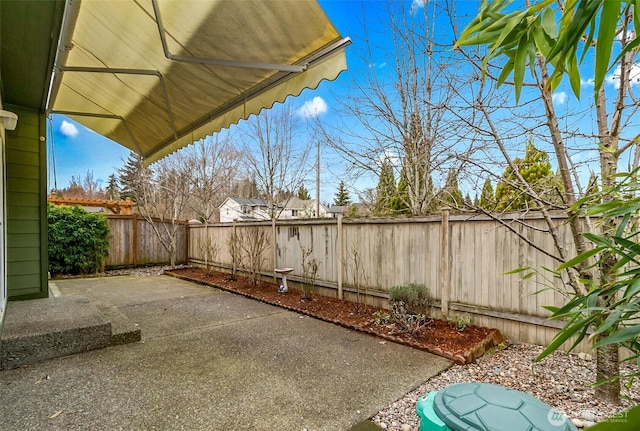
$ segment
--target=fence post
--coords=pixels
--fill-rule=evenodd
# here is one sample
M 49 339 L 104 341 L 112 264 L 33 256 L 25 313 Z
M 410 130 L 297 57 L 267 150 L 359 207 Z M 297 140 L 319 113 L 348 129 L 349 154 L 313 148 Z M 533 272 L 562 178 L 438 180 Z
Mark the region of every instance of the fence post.
M 444 317 L 446 318 L 448 314 L 448 310 L 450 291 L 450 252 L 449 229 L 449 217 L 450 207 L 444 207 L 441 211 L 442 222 L 441 223 L 441 252 L 440 259 L 441 263 L 440 268 L 441 298 L 441 311 Z
M 237 247 L 238 247 L 237 240 L 237 229 L 236 231 L 237 223 L 237 218 L 234 218 L 232 222 L 232 236 L 231 240 L 233 241 L 233 251 L 234 255 L 232 257 L 232 275 L 234 279 L 235 279 L 237 271 L 237 256 L 238 252 Z
M 137 267 L 137 255 L 138 235 L 138 231 L 137 214 L 132 215 L 132 263 L 133 267 Z
M 343 261 L 343 226 L 342 222 L 343 216 L 340 212 L 337 218 L 337 238 L 338 256 L 337 287 L 338 299 L 343 300 Z
M 183 223 L 185 239 L 185 248 L 184 253 L 185 251 L 185 264 L 189 265 L 189 259 L 190 239 L 190 225 L 187 221 L 184 225 Z
M 277 255 L 276 232 L 276 218 L 272 216 L 272 234 L 273 244 L 272 251 L 273 265 L 272 269 L 273 273 L 273 281 L 277 286 L 277 276 L 275 270 L 277 267 L 278 269 L 277 262 Z

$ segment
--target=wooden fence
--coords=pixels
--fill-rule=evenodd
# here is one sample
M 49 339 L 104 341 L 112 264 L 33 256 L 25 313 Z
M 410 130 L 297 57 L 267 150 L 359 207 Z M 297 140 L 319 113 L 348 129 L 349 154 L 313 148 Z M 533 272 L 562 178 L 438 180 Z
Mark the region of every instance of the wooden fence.
M 564 305 L 566 288 L 561 281 L 544 272 L 524 280 L 521 274 L 505 274 L 519 267 L 555 268 L 559 263 L 532 246 L 529 242 L 544 250 L 555 251 L 544 220 L 538 215 L 529 215 L 525 218 L 505 217 L 510 229 L 486 216 L 450 215 L 445 211 L 442 215 L 407 219 L 341 219 L 280 221 L 274 225 L 270 222 L 244 222 L 233 224 L 193 225 L 189 227 L 189 257 L 191 263 L 203 265 L 205 244 L 214 244 L 213 267 L 229 271 L 232 264 L 228 243 L 233 231 L 240 237 L 249 233 L 249 229 L 265 231 L 272 241 L 264 256 L 263 276 L 273 278 L 273 268 L 290 266 L 294 269 L 288 279 L 294 283 L 302 278 L 301 247 L 311 248 L 313 256 L 320 262 L 316 284 L 322 293 L 355 301 L 357 293 L 367 295 L 369 303 L 386 306 L 389 290 L 392 286 L 413 283 L 425 284 L 434 298 L 434 311 L 468 313 L 474 324 L 497 328 L 506 336 L 528 342 L 547 345 L 562 324 L 546 320 L 549 314 L 542 305 Z M 573 241 L 565 216 L 557 215 L 552 218 L 569 253 L 573 253 Z M 515 234 L 512 229 L 522 234 L 527 241 Z
M 107 215 L 110 229 L 109 241 L 110 246 L 105 265 L 108 268 L 143 266 L 157 264 L 166 264 L 170 262 L 170 254 L 162 245 L 159 239 L 153 230 L 150 222 L 138 215 Z M 188 262 L 188 230 L 187 223 L 180 222 L 177 238 L 177 263 L 184 263 Z M 162 231 L 162 224 L 170 225 L 170 223 L 154 219 L 153 223 Z

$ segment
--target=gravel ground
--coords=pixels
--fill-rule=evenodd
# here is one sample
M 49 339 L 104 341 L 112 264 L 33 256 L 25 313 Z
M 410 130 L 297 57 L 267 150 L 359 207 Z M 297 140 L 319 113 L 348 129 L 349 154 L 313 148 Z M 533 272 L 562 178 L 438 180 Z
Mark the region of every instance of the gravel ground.
M 471 364 L 454 366 L 437 376 L 429 380 L 401 399 L 391 404 L 374 416 L 373 421 L 383 429 L 406 431 L 417 431 L 419 427 L 419 418 L 415 410 L 417 399 L 431 391 L 442 389 L 454 383 L 469 382 L 482 382 L 498 384 L 530 394 L 548 404 L 571 419 L 577 427 L 587 427 L 620 411 L 628 409 L 640 403 L 640 384 L 636 381 L 630 389 L 623 388 L 623 400 L 619 406 L 611 405 L 593 400 L 594 390 L 591 385 L 595 380 L 595 360 L 589 356 L 556 352 L 534 365 L 533 360 L 542 350 L 541 346 L 522 343 L 511 344 L 498 352 L 486 355 Z M 622 364 L 623 373 L 630 373 L 634 369 L 628 364 Z
M 151 266 L 147 267 L 127 268 L 115 270 L 109 270 L 105 272 L 97 274 L 99 276 L 115 276 L 122 275 L 145 276 L 153 276 L 160 275 L 166 270 L 172 269 L 169 265 L 165 266 Z M 174 269 L 179 269 L 188 267 L 188 265 L 176 265 Z

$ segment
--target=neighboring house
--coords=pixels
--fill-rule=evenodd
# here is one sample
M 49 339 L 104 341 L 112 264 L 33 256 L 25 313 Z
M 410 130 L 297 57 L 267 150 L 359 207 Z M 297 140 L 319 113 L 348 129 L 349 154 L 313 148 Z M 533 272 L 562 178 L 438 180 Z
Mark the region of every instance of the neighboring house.
M 110 2 L 49 0 L 45 1 L 0 1 L 0 336 L 4 320 L 7 299 L 47 298 L 48 294 L 47 219 L 47 136 L 46 112 L 63 114 L 141 155 L 150 163 L 253 114 L 307 88 L 316 88 L 322 80 L 334 80 L 346 67 L 345 48 L 351 41 L 341 36 L 316 2 L 258 2 L 249 9 L 240 2 L 201 1 L 190 3 L 188 13 L 177 13 L 165 22 L 148 12 L 149 5 L 131 0 L 118 2 L 117 9 Z M 198 52 L 204 63 L 224 64 L 237 59 L 231 67 L 203 66 L 194 62 L 184 61 L 169 50 L 176 46 L 185 52 Z M 223 37 L 238 43 L 220 48 L 210 42 Z M 278 17 L 277 31 L 270 21 L 263 20 L 264 15 Z M 259 36 L 270 30 L 271 34 L 267 45 Z M 174 40 L 183 28 L 188 37 Z M 300 27 L 301 17 L 313 17 Z M 235 20 L 221 20 L 219 16 L 233 16 Z M 174 41 L 166 47 L 164 39 L 169 37 Z M 201 46 L 210 47 L 209 51 L 201 52 Z
M 270 220 L 268 205 L 266 201 L 262 199 L 245 198 L 237 197 L 229 197 L 219 206 L 220 214 L 220 222 L 247 221 L 266 220 Z
M 334 205 L 329 207 L 328 212 L 329 216 L 335 218 L 337 218 L 339 214 L 345 215 L 347 212 L 349 207 L 347 206 L 338 206 Z
M 283 209 L 278 216 L 278 219 L 282 220 L 293 219 L 307 219 L 316 218 L 316 203 L 314 199 L 304 200 L 300 199 L 297 197 L 293 197 L 282 204 Z M 320 218 L 329 217 L 327 207 L 321 204 L 320 207 Z

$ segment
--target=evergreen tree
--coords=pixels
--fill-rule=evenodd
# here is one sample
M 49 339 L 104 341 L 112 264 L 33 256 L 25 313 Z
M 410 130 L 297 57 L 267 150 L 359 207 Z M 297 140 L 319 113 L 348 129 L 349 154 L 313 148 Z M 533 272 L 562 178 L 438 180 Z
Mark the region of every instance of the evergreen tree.
M 137 201 L 142 191 L 142 184 L 145 179 L 149 177 L 149 168 L 144 166 L 142 157 L 136 153 L 130 152 L 124 166 L 118 170 L 121 185 L 120 198 L 125 199 L 128 197 L 135 201 Z
M 409 200 L 408 189 L 408 182 L 405 173 L 404 168 L 400 174 L 400 178 L 398 182 L 396 194 L 391 198 L 391 208 L 394 214 L 406 214 L 410 213 L 410 209 L 408 204 Z
M 348 205 L 347 212 L 345 213 L 345 217 L 351 218 L 355 218 L 360 216 L 359 209 L 357 205 L 352 203 Z
M 334 201 L 334 205 L 339 206 L 345 206 L 350 205 L 351 201 L 348 190 L 346 188 L 344 181 L 340 181 L 335 197 Z
M 389 161 L 385 160 L 382 165 L 376 192 L 376 202 L 374 206 L 374 214 L 379 215 L 387 215 L 393 213 L 392 201 L 397 193 L 395 182 L 395 177 L 393 171 L 393 167 Z
M 448 173 L 444 189 L 441 192 L 441 200 L 444 204 L 453 208 L 458 208 L 458 209 L 463 207 L 463 197 L 458 185 L 457 173 L 453 168 Z
M 119 188 L 118 181 L 115 174 L 111 174 L 108 178 L 107 189 L 106 187 L 105 195 L 106 199 L 111 200 L 115 200 L 120 199 L 120 192 Z
M 309 192 L 304 185 L 305 184 L 301 184 L 297 191 L 297 197 L 302 200 L 308 200 L 310 199 L 310 195 Z
M 530 140 L 526 146 L 525 159 L 516 158 L 513 162 L 522 177 L 540 197 L 544 201 L 551 203 L 560 203 L 560 184 L 552 169 L 548 154 L 537 149 Z M 497 211 L 504 211 L 534 208 L 538 205 L 527 193 L 524 185 L 518 184 L 518 179 L 511 168 L 508 166 L 496 188 L 495 198 Z
M 494 191 L 491 182 L 489 178 L 487 178 L 483 186 L 482 190 L 481 195 L 477 204 L 479 207 L 484 209 L 488 211 L 493 211 L 495 207 L 495 200 Z
M 464 198 L 463 202 L 465 207 L 469 208 L 470 207 L 473 205 L 473 202 L 471 198 L 469 193 L 467 193 Z

